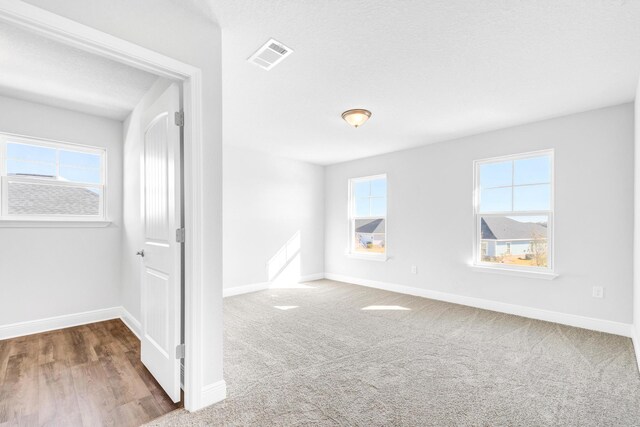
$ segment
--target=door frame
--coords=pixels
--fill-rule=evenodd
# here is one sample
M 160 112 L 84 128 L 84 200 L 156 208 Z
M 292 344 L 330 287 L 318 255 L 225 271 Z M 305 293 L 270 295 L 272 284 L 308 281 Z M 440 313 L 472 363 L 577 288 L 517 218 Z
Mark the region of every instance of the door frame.
M 210 393 L 204 393 L 203 382 L 202 344 L 203 340 L 203 311 L 200 303 L 203 299 L 203 168 L 202 109 L 202 78 L 200 69 L 169 57 L 18 0 L 3 0 L 0 4 L 0 20 L 70 46 L 170 79 L 179 81 L 183 87 L 184 131 L 184 216 L 186 235 L 184 248 L 185 252 L 185 347 L 184 400 L 185 410 L 194 411 L 226 398 L 226 390 L 211 400 Z

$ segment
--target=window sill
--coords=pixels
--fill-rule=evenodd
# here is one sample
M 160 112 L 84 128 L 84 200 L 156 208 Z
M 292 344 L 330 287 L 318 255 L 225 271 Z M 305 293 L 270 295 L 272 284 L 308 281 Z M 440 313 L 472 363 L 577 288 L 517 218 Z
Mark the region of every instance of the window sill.
M 386 254 L 360 254 L 348 252 L 347 251 L 346 255 L 348 258 L 365 260 L 372 261 L 385 262 L 389 259 L 388 258 Z
M 104 221 L 100 220 L 98 221 L 90 220 L 92 221 L 56 220 L 0 220 L 0 228 L 104 228 L 110 226 L 112 221 Z
M 484 266 L 476 265 L 470 266 L 473 271 L 485 273 L 493 273 L 505 275 L 516 276 L 530 278 L 534 278 L 546 280 L 552 280 L 559 276 L 558 274 L 552 272 L 532 271 L 528 271 L 516 269 L 512 269 L 499 267 Z

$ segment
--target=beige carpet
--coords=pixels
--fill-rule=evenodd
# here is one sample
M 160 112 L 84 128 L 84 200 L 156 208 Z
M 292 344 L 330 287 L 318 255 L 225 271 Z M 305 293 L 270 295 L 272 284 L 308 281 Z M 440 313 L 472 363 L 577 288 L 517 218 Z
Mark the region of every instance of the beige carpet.
M 636 426 L 640 425 L 640 381 L 630 339 L 415 297 L 323 280 L 309 283 L 307 288 L 269 290 L 225 299 L 225 377 L 228 387 L 228 399 L 196 413 L 176 411 L 150 424 L 162 426 L 307 426 Z

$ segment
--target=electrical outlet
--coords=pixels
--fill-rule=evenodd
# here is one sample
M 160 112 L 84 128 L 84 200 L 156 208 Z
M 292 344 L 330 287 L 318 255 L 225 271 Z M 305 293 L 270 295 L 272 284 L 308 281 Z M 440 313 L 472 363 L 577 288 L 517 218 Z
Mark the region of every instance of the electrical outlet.
M 593 287 L 592 296 L 595 298 L 603 298 L 604 296 L 604 288 L 600 286 L 595 286 Z
M 417 274 L 417 266 L 413 265 L 411 267 L 411 273 L 413 274 Z

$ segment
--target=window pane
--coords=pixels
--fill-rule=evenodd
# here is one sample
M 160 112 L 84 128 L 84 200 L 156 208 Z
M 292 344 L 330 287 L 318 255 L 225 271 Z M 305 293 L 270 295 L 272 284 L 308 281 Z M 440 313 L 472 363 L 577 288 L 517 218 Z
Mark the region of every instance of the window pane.
M 518 160 L 514 161 L 514 185 L 526 184 L 549 183 L 551 180 L 551 160 L 550 156 L 546 155 L 538 157 Z
M 49 163 L 26 161 L 23 160 L 7 159 L 7 175 L 21 175 L 56 178 L 56 167 L 55 163 Z
M 58 185 L 8 182 L 8 214 L 13 215 L 45 215 L 49 216 L 64 215 L 96 216 L 100 214 L 100 204 L 101 190 L 94 188 L 71 187 Z
M 77 167 L 64 166 L 60 165 L 59 176 L 64 180 L 71 182 L 86 183 L 101 184 L 102 182 L 100 169 L 76 168 Z
M 354 221 L 355 230 L 354 231 L 354 251 L 360 253 L 385 253 L 385 242 L 386 236 L 385 221 L 382 217 L 377 219 L 357 220 Z
M 379 197 L 377 198 L 371 198 L 371 216 L 386 216 L 386 197 Z
M 37 161 L 56 164 L 56 156 L 55 149 L 51 148 L 32 145 L 12 143 L 7 143 L 7 156 L 9 159 L 26 160 Z
M 506 162 L 489 163 L 480 165 L 480 188 L 487 188 L 512 185 L 512 161 L 504 161 Z
M 544 184 L 540 185 L 533 185 L 518 187 L 514 187 L 514 211 L 519 211 L 550 210 L 551 201 L 550 190 L 550 184 Z
M 512 195 L 511 193 L 512 189 L 511 187 L 503 188 L 481 190 L 480 201 L 480 212 L 498 212 L 511 211 L 512 209 L 511 199 Z
M 387 187 L 386 178 L 379 178 L 381 179 L 377 179 L 370 181 L 371 189 L 371 196 L 374 197 L 385 197 L 387 193 Z
M 59 150 L 59 161 L 61 165 L 82 168 L 100 169 L 101 160 L 101 156 L 97 154 L 84 153 L 75 151 Z
M 548 267 L 548 216 L 481 216 L 480 245 L 479 257 L 481 262 L 512 265 L 539 267 Z
M 370 198 L 366 197 L 368 198 L 357 198 L 356 201 L 355 212 L 355 216 L 370 216 Z
M 356 181 L 355 183 L 354 181 L 353 192 L 354 192 L 353 196 L 356 198 L 362 198 L 369 197 L 370 195 L 370 181 Z

